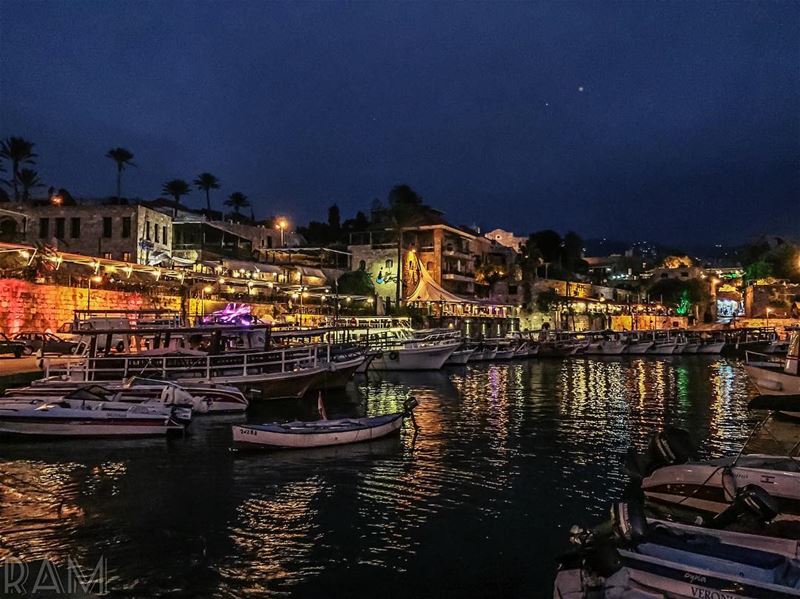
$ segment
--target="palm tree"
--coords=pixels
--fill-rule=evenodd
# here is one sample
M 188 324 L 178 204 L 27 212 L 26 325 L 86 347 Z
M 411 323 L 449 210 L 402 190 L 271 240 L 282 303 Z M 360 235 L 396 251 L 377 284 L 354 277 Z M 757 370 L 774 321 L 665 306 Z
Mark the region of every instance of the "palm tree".
M 216 176 L 208 172 L 202 172 L 193 182 L 197 187 L 197 188 L 205 192 L 206 196 L 206 206 L 208 211 L 211 211 L 210 196 L 210 190 L 220 188 L 220 181 Z
M 24 202 L 29 200 L 31 190 L 40 187 L 44 187 L 43 183 L 39 178 L 37 171 L 32 169 L 22 168 L 17 175 L 17 179 L 22 188 L 23 191 L 22 198 Z
M 181 197 L 190 194 L 190 186 L 186 181 L 179 179 L 174 179 L 165 183 L 162 188 L 162 192 L 173 197 L 179 204 Z
M 250 207 L 249 199 L 245 195 L 240 192 L 234 192 L 225 201 L 225 205 L 232 207 L 234 210 L 235 214 L 239 215 L 242 208 Z
M 15 137 L 13 136 L 8 138 L 0 143 L 0 158 L 10 161 L 12 168 L 12 183 L 15 201 L 19 201 L 19 192 L 18 187 L 21 164 L 34 164 L 37 156 L 33 151 L 33 143 L 21 137 Z
M 125 148 L 117 147 L 109 150 L 105 156 L 113 160 L 117 166 L 117 180 L 116 195 L 117 199 L 121 199 L 121 174 L 126 166 L 136 166 L 132 161 L 134 154 Z

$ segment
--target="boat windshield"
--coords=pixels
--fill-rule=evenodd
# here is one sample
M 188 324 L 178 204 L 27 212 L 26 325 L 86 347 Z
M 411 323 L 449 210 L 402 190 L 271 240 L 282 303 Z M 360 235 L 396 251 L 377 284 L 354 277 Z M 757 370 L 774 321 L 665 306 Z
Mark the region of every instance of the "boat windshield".
M 759 425 L 749 439 L 741 451 L 742 455 L 753 454 L 776 456 L 786 456 L 794 458 L 800 458 L 800 441 L 797 434 L 799 419 L 795 416 L 784 414 L 780 412 L 774 412 Z
M 80 388 L 72 392 L 65 396 L 66 399 L 102 401 L 112 394 L 110 391 L 98 385 L 92 385 L 90 386 Z

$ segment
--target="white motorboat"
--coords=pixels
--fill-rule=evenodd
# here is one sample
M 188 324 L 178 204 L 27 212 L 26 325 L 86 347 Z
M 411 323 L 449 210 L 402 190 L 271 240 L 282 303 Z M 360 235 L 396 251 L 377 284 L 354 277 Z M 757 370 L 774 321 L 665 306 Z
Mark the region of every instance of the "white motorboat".
M 473 346 L 476 350 L 470 358 L 470 361 L 489 361 L 494 359 L 497 354 L 498 349 L 496 344 L 481 342 Z
M 668 429 L 655 435 L 645 455 L 629 454 L 628 469 L 631 474 L 642 478 L 641 487 L 648 501 L 668 509 L 679 509 L 705 515 L 717 514 L 728 508 L 745 485 L 754 484 L 764 487 L 782 505 L 779 519 L 800 520 L 800 461 L 797 441 L 798 419 L 783 412 L 800 412 L 800 397 L 758 396 L 750 402 L 750 409 L 768 409 L 773 410 L 754 430 L 750 438 L 736 456 L 703 462 L 693 462 L 688 459 L 692 452 L 687 432 L 676 429 Z
M 625 353 L 632 355 L 645 355 L 653 345 L 653 341 L 638 334 L 629 335 Z
M 647 354 L 654 355 L 672 355 L 676 349 L 677 343 L 677 339 L 668 337 L 666 338 L 655 338 L 651 347 L 647 350 Z
M 699 599 L 779 598 L 800 597 L 800 544 L 796 540 L 768 538 L 757 535 L 721 530 L 713 530 L 659 521 L 648 522 L 635 506 L 619 502 L 613 507 L 610 521 L 590 530 L 572 527 L 570 540 L 575 548 L 573 553 L 562 558 L 554 587 L 554 598 L 559 599 L 585 599 L 593 597 L 606 597 L 610 599 L 640 599 L 662 597 Z
M 457 350 L 452 353 L 445 363 L 447 365 L 463 365 L 467 363 L 475 352 L 476 350 L 466 345 L 462 345 Z
M 162 408 L 142 404 L 131 406 L 126 409 L 108 409 L 102 405 L 88 404 L 78 408 L 73 404 L 61 401 L 36 405 L 0 406 L 0 435 L 26 437 L 49 437 L 72 438 L 101 437 L 138 437 L 166 435 L 171 432 L 182 432 L 185 426 L 178 421 L 175 413 L 182 408 L 173 408 L 166 414 Z M 190 416 L 190 410 L 184 409 Z
M 352 327 L 345 331 L 350 338 L 367 346 L 373 357 L 371 361 L 366 361 L 357 371 L 362 372 L 367 369 L 400 371 L 415 370 L 439 370 L 452 354 L 459 348 L 462 343 L 459 332 L 450 330 L 414 331 L 407 319 L 385 318 L 352 318 Z
M 689 338 L 686 343 L 683 350 L 683 354 L 697 354 L 699 350 L 701 344 L 699 340 L 695 339 Z
M 516 349 L 512 342 L 507 340 L 495 340 L 496 346 L 496 350 L 493 360 L 510 360 L 515 357 Z
M 698 348 L 697 353 L 700 354 L 712 354 L 712 355 L 721 353 L 726 343 L 724 339 L 710 339 L 702 342 Z
M 589 355 L 621 355 L 626 350 L 627 346 L 626 342 L 622 339 L 620 335 L 609 331 L 598 333 L 593 335 L 584 352 Z
M 194 385 L 178 385 L 172 382 L 134 377 L 123 381 L 105 381 L 100 385 L 56 378 L 47 378 L 32 382 L 30 386 L 10 389 L 6 390 L 6 396 L 35 396 L 55 398 L 63 397 L 85 387 L 99 387 L 103 395 L 112 394 L 120 401 L 134 403 L 160 399 L 167 405 L 191 406 L 195 414 L 222 414 L 243 412 L 247 409 L 249 402 L 241 390 L 231 386 L 210 384 Z
M 759 392 L 766 395 L 772 394 L 777 395 L 800 395 L 800 332 L 795 330 L 791 332 L 789 339 L 789 348 L 784 363 L 773 362 L 771 356 L 759 354 L 747 351 L 745 369 L 751 382 L 755 385 Z
M 413 410 L 417 404 L 415 398 L 411 398 L 404 403 L 402 412 L 378 416 L 361 418 L 327 419 L 309 422 L 299 421 L 281 423 L 238 425 L 232 427 L 233 441 L 235 446 L 245 448 L 288 449 L 300 449 L 349 444 L 379 439 L 399 431 L 405 417 L 413 417 Z

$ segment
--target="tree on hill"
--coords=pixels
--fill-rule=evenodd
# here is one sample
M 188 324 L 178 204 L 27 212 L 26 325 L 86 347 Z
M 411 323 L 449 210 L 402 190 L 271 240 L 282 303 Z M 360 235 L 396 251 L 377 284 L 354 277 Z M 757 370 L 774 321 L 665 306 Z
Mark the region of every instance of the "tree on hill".
M 241 210 L 250 206 L 249 200 L 247 196 L 240 192 L 233 192 L 225 201 L 225 205 L 230 207 L 234 209 L 234 214 L 238 216 Z
M 38 155 L 33 152 L 34 143 L 27 140 L 21 137 L 12 136 L 0 142 L 0 159 L 8 160 L 11 166 L 11 186 L 13 189 L 15 202 L 20 200 L 19 187 L 20 183 L 19 179 L 21 166 L 27 164 L 31 165 L 35 163 L 35 159 Z
M 181 197 L 188 195 L 190 192 L 190 185 L 184 180 L 178 179 L 174 179 L 165 183 L 162 187 L 162 192 L 174 198 L 176 202 L 180 203 Z
M 208 172 L 203 172 L 195 178 L 193 182 L 197 188 L 205 193 L 206 199 L 206 209 L 211 212 L 210 191 L 216 189 L 220 189 L 220 181 L 216 176 Z
M 121 199 L 121 183 L 122 171 L 128 166 L 136 166 L 133 162 L 134 154 L 127 149 L 122 147 L 117 147 L 109 150 L 105 155 L 108 158 L 114 161 L 116 165 L 117 174 L 116 179 L 116 195 L 117 199 Z
M 561 236 L 556 232 L 552 230 L 544 230 L 533 233 L 529 236 L 528 243 L 537 247 L 541 255 L 544 262 L 554 263 L 559 259 L 562 242 Z

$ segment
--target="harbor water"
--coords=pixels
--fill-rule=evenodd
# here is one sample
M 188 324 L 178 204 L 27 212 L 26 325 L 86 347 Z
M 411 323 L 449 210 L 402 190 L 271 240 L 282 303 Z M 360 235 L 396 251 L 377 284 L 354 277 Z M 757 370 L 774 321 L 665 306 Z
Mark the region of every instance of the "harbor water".
M 298 452 L 241 453 L 230 450 L 230 424 L 313 417 L 317 399 L 260 403 L 245 416 L 196 417 L 190 436 L 170 440 L 25 442 L 3 443 L 0 456 L 0 558 L 73 560 L 89 565 L 106 558 L 110 597 L 242 597 L 550 597 L 558 554 L 568 549 L 568 530 L 573 523 L 592 524 L 603 518 L 611 500 L 620 496 L 627 482 L 622 460 L 629 446 L 643 447 L 650 432 L 669 424 L 688 428 L 705 458 L 736 452 L 754 420 L 745 405 L 753 392 L 739 363 L 718 357 L 680 356 L 660 358 L 583 358 L 479 364 L 428 373 L 374 373 L 358 376 L 345 391 L 326 397 L 328 417 L 382 414 L 398 410 L 409 395 L 418 397 L 416 434 L 408 421 L 399 437 L 366 444 Z

